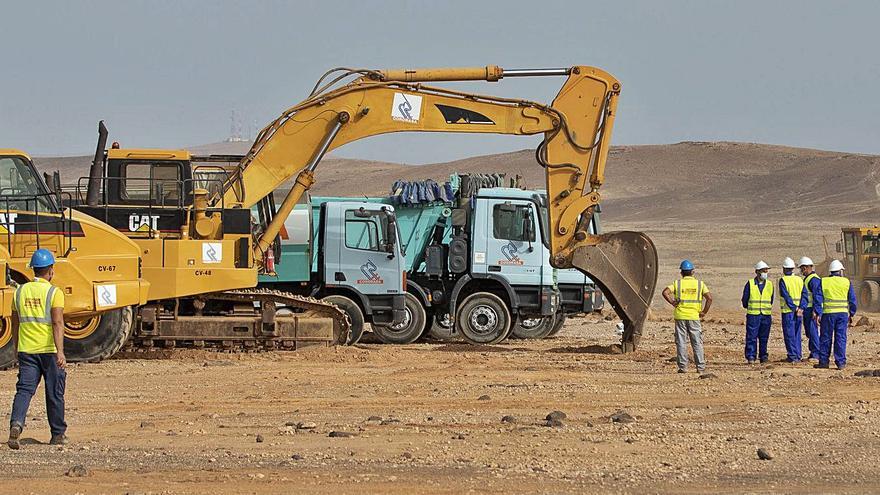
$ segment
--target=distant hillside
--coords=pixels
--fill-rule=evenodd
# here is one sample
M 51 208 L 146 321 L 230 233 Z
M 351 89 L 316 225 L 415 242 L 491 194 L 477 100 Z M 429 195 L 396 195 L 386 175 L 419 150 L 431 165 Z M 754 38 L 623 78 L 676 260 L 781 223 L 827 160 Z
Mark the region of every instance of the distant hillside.
M 613 148 L 609 157 L 604 195 L 606 218 L 633 221 L 671 220 L 682 221 L 718 220 L 750 222 L 759 219 L 785 218 L 793 220 L 814 218 L 818 215 L 830 221 L 854 221 L 878 217 L 878 188 L 880 184 L 880 157 L 761 144 L 722 142 L 685 142 L 671 145 L 622 146 Z M 544 188 L 543 170 L 535 162 L 533 149 L 475 157 L 448 162 L 416 166 L 327 156 L 318 169 L 314 193 L 324 195 L 357 196 L 386 194 L 394 180 L 444 179 L 454 172 L 522 174 L 528 187 Z M 87 172 L 91 157 L 36 158 L 37 166 L 43 170 L 61 170 L 63 182 L 71 183 Z M 244 154 L 251 143 L 217 143 L 191 148 L 195 153 Z

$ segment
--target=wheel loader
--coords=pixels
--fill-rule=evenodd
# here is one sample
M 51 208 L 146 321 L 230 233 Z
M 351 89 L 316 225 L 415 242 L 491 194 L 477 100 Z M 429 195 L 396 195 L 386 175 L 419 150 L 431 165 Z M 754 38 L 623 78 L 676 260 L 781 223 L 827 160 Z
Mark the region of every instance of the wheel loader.
M 836 252 L 844 255 L 841 259 L 845 267 L 845 275 L 852 280 L 856 293 L 860 310 L 871 312 L 880 312 L 880 227 L 874 226 L 872 227 L 850 227 L 841 229 L 841 240 L 836 242 Z M 820 275 L 827 276 L 827 263 L 831 257 L 826 253 L 826 260 L 823 273 L 822 267 L 817 269 Z
M 299 333 L 279 335 L 273 304 L 297 303 L 296 299 L 243 289 L 256 286 L 257 273 L 273 273 L 283 223 L 314 181 L 315 170 L 326 153 L 352 141 L 390 132 L 434 132 L 544 135 L 536 151 L 536 163 L 545 169 L 548 199 L 551 263 L 558 268 L 578 268 L 595 280 L 624 322 L 623 349 L 627 351 L 636 348 L 657 281 L 657 252 L 649 237 L 637 232 L 589 233 L 588 226 L 599 200 L 620 89 L 619 81 L 601 69 L 583 66 L 553 69 L 506 69 L 491 67 L 400 70 L 334 69 L 322 76 L 306 99 L 285 111 L 261 131 L 245 157 L 195 157 L 183 150 L 111 149 L 95 160 L 89 177 L 81 180 L 79 191 L 88 185 L 80 208 L 125 232 L 142 250 L 145 278 L 151 282 L 150 302 L 140 308 L 133 342 L 138 345 L 205 345 L 210 342 L 231 346 L 238 342 L 251 346 L 274 340 L 289 341 Z M 513 77 L 559 77 L 565 80 L 552 104 L 482 95 L 426 84 L 436 82 L 469 81 L 495 82 Z M 458 299 L 505 297 L 476 280 L 458 293 Z M 310 316 L 335 318 L 334 309 L 313 301 L 299 301 Z M 277 208 L 271 192 L 293 178 L 295 183 Z M 335 339 L 345 341 L 345 321 L 336 319 Z M 260 321 L 253 325 L 253 308 L 260 306 Z M 252 206 L 260 212 L 257 219 L 250 216 Z M 226 323 L 210 316 L 227 316 Z
M 3 323 L 0 333 L 0 370 L 16 363 L 16 351 L 12 345 L 10 322 L 12 294 L 16 286 L 30 280 L 33 275 L 28 265 L 32 253 L 39 248 L 49 249 L 56 255 L 55 276 L 52 281 L 65 294 L 65 353 L 69 361 L 96 361 L 110 356 L 119 350 L 132 330 L 132 307 L 145 302 L 149 283 L 140 278 L 139 247 L 115 229 L 81 212 L 62 206 L 61 193 L 52 190 L 37 172 L 29 156 L 22 151 L 11 149 L 0 149 L 0 250 L 4 272 L 0 313 Z

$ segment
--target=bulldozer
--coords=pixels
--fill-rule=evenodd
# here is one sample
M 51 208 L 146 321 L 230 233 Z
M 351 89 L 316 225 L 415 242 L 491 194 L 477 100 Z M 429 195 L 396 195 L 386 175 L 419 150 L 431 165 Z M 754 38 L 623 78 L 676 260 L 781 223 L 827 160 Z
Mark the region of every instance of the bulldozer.
M 871 227 L 847 227 L 841 229 L 841 238 L 835 244 L 836 252 L 843 255 L 842 259 L 845 269 L 845 275 L 852 280 L 858 302 L 859 308 L 864 311 L 873 312 L 880 312 L 880 227 L 875 225 Z M 824 274 L 821 269 L 816 269 L 821 275 L 827 275 L 827 267 Z M 831 257 L 826 253 L 826 259 Z
M 323 75 L 305 100 L 287 110 L 261 130 L 249 152 L 242 156 L 194 156 L 184 150 L 106 148 L 106 132 L 99 133 L 99 147 L 89 177 L 81 179 L 76 191 L 77 208 L 116 227 L 140 246 L 144 277 L 152 283 L 148 303 L 140 307 L 132 342 L 139 347 L 217 344 L 255 346 L 274 342 L 293 343 L 300 330 L 279 333 L 277 307 L 292 308 L 302 324 L 310 322 L 301 312 L 334 320 L 334 340 L 345 342 L 346 323 L 332 306 L 288 294 L 254 291 L 258 273 L 273 273 L 285 220 L 315 180 L 315 171 L 326 153 L 354 140 L 394 132 L 430 132 L 544 135 L 535 155 L 537 164 L 545 169 L 548 199 L 551 263 L 558 268 L 576 267 L 594 279 L 624 322 L 623 351 L 636 349 L 657 280 L 657 252 L 649 237 L 637 232 L 589 233 L 588 226 L 598 205 L 621 86 L 618 80 L 601 69 L 584 66 L 543 69 L 508 69 L 488 67 L 384 70 L 335 68 Z M 494 82 L 515 77 L 557 77 L 565 80 L 552 104 L 477 94 L 426 84 L 437 82 L 476 81 Z M 455 295 L 460 299 L 476 295 L 499 297 L 490 272 L 476 277 Z M 293 185 L 279 206 L 274 203 L 273 191 L 293 179 Z M 312 336 L 320 334 L 321 325 L 310 327 Z M 252 309 L 261 307 L 256 322 Z
M 16 351 L 13 347 L 10 321 L 12 298 L 15 287 L 30 280 L 33 275 L 28 265 L 31 254 L 38 248 L 50 249 L 56 256 L 54 284 L 65 293 L 65 353 L 70 362 L 96 361 L 106 358 L 118 351 L 131 333 L 133 307 L 145 302 L 149 284 L 141 278 L 139 248 L 115 229 L 83 213 L 64 206 L 60 190 L 54 189 L 38 174 L 30 157 L 24 152 L 13 149 L 0 149 L 0 259 L 4 275 L 0 295 L 0 316 L 4 320 L 0 329 L 0 370 L 16 364 Z

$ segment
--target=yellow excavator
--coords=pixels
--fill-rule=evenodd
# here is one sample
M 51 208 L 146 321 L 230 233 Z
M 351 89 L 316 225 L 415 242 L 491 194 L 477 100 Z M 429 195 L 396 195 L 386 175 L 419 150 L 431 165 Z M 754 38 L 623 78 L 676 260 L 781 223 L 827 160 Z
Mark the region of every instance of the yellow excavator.
M 139 247 L 115 229 L 80 212 L 62 206 L 62 194 L 49 186 L 37 172 L 30 157 L 24 152 L 13 149 L 0 149 L 0 260 L 4 275 L 3 285 L 0 289 L 0 317 L 4 318 L 0 332 L 0 370 L 15 365 L 16 359 L 9 322 L 12 294 L 16 286 L 31 279 L 33 273 L 28 266 L 31 254 L 38 248 L 50 249 L 56 256 L 54 284 L 65 293 L 65 351 L 69 361 L 98 361 L 117 352 L 131 333 L 133 320 L 132 307 L 145 302 L 149 284 L 140 277 Z
M 273 329 L 278 305 L 335 319 L 334 339 L 344 340 L 345 323 L 314 301 L 308 307 L 289 295 L 266 293 L 263 300 L 257 301 L 260 292 L 231 289 L 255 287 L 257 272 L 272 273 L 284 220 L 314 182 L 315 171 L 325 153 L 357 139 L 393 132 L 446 132 L 527 135 L 544 134 L 536 153 L 536 162 L 545 169 L 548 195 L 551 263 L 558 268 L 576 267 L 594 279 L 624 322 L 623 350 L 636 349 L 657 279 L 657 252 L 649 237 L 637 232 L 589 233 L 588 227 L 600 197 L 620 88 L 618 80 L 601 69 L 583 66 L 553 69 L 506 69 L 487 67 L 402 70 L 333 69 L 321 77 L 310 95 L 262 129 L 249 152 L 241 157 L 220 156 L 196 157 L 183 150 L 109 149 L 92 164 L 86 197 L 78 207 L 127 233 L 142 249 L 145 278 L 151 282 L 150 303 L 141 307 L 133 342 L 139 346 L 220 343 L 229 346 L 239 341 L 251 346 L 282 338 Z M 552 104 L 467 93 L 424 83 L 447 81 L 495 81 L 515 77 L 562 77 L 565 81 Z M 262 307 L 262 327 L 208 323 L 205 316 L 247 314 L 249 305 Z M 294 177 L 295 182 L 279 207 L 275 207 L 272 192 Z M 462 299 L 481 287 L 459 293 Z M 258 218 L 251 218 L 251 207 L 259 211 Z

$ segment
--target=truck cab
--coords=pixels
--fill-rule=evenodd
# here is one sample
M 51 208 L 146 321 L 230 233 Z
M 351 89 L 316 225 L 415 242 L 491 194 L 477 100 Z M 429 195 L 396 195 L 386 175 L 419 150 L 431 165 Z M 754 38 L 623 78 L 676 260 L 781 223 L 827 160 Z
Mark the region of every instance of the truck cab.
M 280 257 L 276 261 L 275 274 L 261 274 L 259 280 L 260 286 L 312 295 L 332 302 L 348 313 L 352 326 L 350 344 L 359 340 L 366 323 L 387 328 L 403 321 L 407 317 L 405 282 L 404 257 L 401 251 L 393 206 L 355 201 L 338 201 L 331 198 L 310 197 L 306 194 L 305 200 L 296 206 L 285 222 L 282 233 Z
M 859 307 L 870 312 L 880 311 L 880 227 L 875 226 L 871 227 L 851 227 L 842 229 L 841 240 L 837 242 L 836 251 L 844 255 L 842 260 L 845 267 L 845 275 L 851 279 L 858 299 Z

